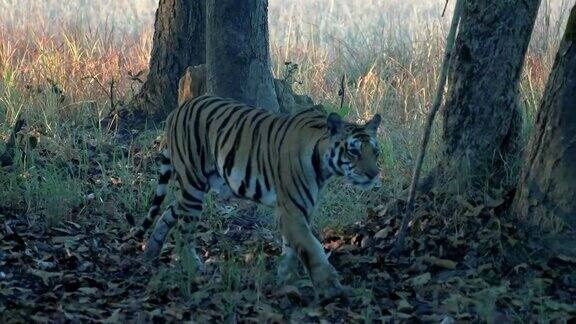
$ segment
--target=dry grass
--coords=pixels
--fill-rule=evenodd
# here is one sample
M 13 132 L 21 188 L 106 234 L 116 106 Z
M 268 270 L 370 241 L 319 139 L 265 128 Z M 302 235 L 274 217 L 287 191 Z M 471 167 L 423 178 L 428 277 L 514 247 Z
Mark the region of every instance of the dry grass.
M 284 61 L 296 62 L 300 67 L 295 77 L 297 90 L 339 111 L 337 93 L 340 76 L 346 73 L 349 103 L 339 112 L 351 119 L 364 120 L 377 111 L 384 116 L 381 144 L 383 148 L 382 166 L 387 184 L 382 192 L 369 194 L 339 187 L 327 193 L 328 206 L 325 213 L 347 214 L 346 223 L 364 215 L 353 203 L 339 203 L 342 194 L 366 200 L 377 200 L 382 194 L 394 195 L 409 176 L 414 154 L 420 139 L 421 127 L 432 99 L 451 8 L 446 17 L 440 17 L 444 1 L 399 0 L 381 1 L 306 1 L 302 0 L 282 1 L 271 0 L 269 10 L 270 32 L 273 71 L 278 77 L 283 76 Z M 156 0 L 114 0 L 64 2 L 53 0 L 0 0 L 0 135 L 6 138 L 19 113 L 24 113 L 29 123 L 44 134 L 42 148 L 51 153 L 53 160 L 64 163 L 82 152 L 79 137 L 84 144 L 89 139 L 97 148 L 110 142 L 110 138 L 99 129 L 98 122 L 110 110 L 109 82 L 115 79 L 114 96 L 127 101 L 140 86 L 128 75 L 146 69 L 151 45 Z M 544 0 L 526 62 L 522 82 L 522 97 L 526 114 L 526 135 L 530 129 L 532 118 L 540 100 L 566 17 L 567 9 L 574 1 Z M 152 178 L 147 172 L 150 165 L 134 167 L 130 156 L 122 162 Z M 150 145 L 155 133 L 140 138 L 142 147 Z M 436 143 L 434 139 L 427 165 L 433 163 Z M 64 98 L 49 91 L 54 86 L 62 90 Z M 124 172 L 116 166 L 110 166 L 110 173 Z M 125 177 L 136 178 L 134 174 L 127 173 Z

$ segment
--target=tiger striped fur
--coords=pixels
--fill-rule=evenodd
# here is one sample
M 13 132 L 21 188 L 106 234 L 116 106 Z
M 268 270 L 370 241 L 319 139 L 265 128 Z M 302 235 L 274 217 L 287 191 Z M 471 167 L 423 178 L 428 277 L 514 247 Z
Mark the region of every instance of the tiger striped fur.
M 381 116 L 376 115 L 368 123 L 361 125 L 345 122 L 336 114 L 326 115 L 318 109 L 310 108 L 290 116 L 277 115 L 266 110 L 248 106 L 233 100 L 206 95 L 187 100 L 166 119 L 166 145 L 163 151 L 156 192 L 148 214 L 135 236 L 141 239 L 158 214 L 170 179 L 174 176 L 178 189 L 175 200 L 161 216 L 146 244 L 145 255 L 146 259 L 154 259 L 158 256 L 169 231 L 180 219 L 179 228 L 188 240 L 202 209 L 204 195 L 211 189 L 225 196 L 235 195 L 275 208 L 283 241 L 283 258 L 277 272 L 282 280 L 292 276 L 299 258 L 311 278 L 317 291 L 327 297 L 343 293 L 334 268 L 329 262 L 321 244 L 311 232 L 310 217 L 318 203 L 320 190 L 331 176 L 342 176 L 353 184 L 368 188 L 379 183 L 378 154 L 376 135 Z

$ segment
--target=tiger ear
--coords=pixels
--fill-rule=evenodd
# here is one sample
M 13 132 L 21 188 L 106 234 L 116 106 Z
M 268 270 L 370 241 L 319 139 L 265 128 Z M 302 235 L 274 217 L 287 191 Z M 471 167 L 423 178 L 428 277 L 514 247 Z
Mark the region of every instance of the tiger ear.
M 372 119 L 365 124 L 364 127 L 366 130 L 375 134 L 381 122 L 381 118 L 380 114 L 375 114 Z
M 333 136 L 342 132 L 344 128 L 344 124 L 343 121 L 339 115 L 335 113 L 330 113 L 327 118 L 327 127 L 329 131 L 331 136 Z

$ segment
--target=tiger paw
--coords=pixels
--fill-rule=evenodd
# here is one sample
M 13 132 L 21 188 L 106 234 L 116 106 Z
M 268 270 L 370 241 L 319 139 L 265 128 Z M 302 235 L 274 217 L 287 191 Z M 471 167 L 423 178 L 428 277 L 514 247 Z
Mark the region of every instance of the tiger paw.
M 318 292 L 319 302 L 321 304 L 327 304 L 334 301 L 339 300 L 344 301 L 342 302 L 347 302 L 349 298 L 353 295 L 353 289 L 347 286 L 342 286 L 339 283 L 329 287 L 325 287 Z
M 277 277 L 278 283 L 281 285 L 288 285 L 293 283 L 299 279 L 299 274 L 296 268 L 288 268 L 280 267 L 278 268 Z
M 295 281 L 299 278 L 299 273 L 298 268 L 299 264 L 297 259 L 289 257 L 290 256 L 285 256 L 280 262 L 278 266 L 277 273 L 277 278 L 280 285 L 284 285 L 293 283 Z
M 201 257 L 199 256 L 194 248 L 190 248 L 183 251 L 188 251 L 186 252 L 180 252 L 186 254 L 181 254 L 182 259 L 182 263 L 183 262 L 190 264 L 191 268 L 196 274 L 200 274 L 204 273 L 205 269 L 204 262 L 203 262 Z
M 153 240 L 149 240 L 145 247 L 143 257 L 145 262 L 151 263 L 152 262 L 156 260 L 160 254 L 161 250 L 161 246 L 158 244 Z

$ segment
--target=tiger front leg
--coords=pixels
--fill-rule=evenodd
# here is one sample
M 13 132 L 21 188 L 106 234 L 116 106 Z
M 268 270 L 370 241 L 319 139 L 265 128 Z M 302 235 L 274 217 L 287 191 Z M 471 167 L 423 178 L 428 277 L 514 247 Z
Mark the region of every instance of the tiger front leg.
M 308 222 L 306 218 L 303 214 L 296 211 L 289 211 L 284 208 L 278 208 L 280 224 L 280 229 L 283 236 L 288 242 L 290 246 L 295 252 L 307 271 L 314 285 L 315 290 L 321 299 L 330 299 L 340 297 L 345 297 L 350 293 L 349 289 L 345 288 L 340 284 L 336 270 L 329 262 L 327 256 L 324 252 L 322 245 L 313 235 Z
M 277 275 L 279 280 L 280 284 L 290 284 L 298 278 L 298 267 L 299 269 L 298 257 L 295 251 L 291 248 L 287 239 L 283 235 L 282 240 L 282 252 L 281 259 L 278 265 Z

